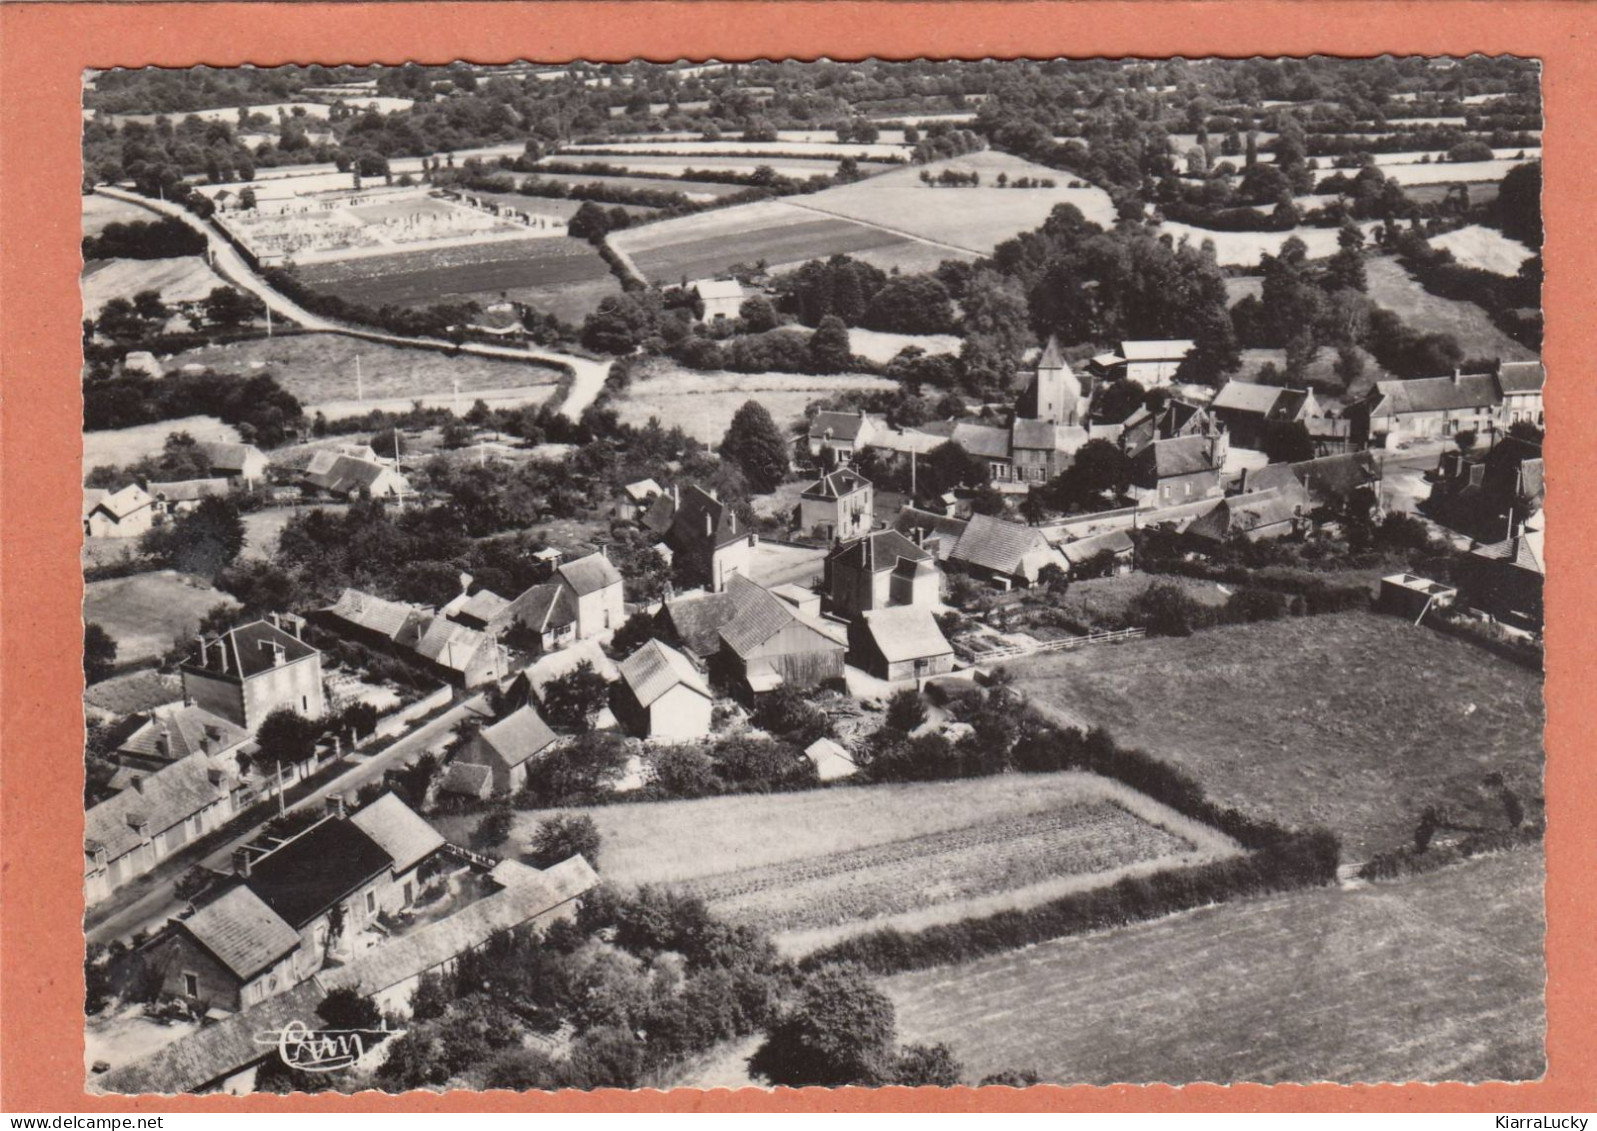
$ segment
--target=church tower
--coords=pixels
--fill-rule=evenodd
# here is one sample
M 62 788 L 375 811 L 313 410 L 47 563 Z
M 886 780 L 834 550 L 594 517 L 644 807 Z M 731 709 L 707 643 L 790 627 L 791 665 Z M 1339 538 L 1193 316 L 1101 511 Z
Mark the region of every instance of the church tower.
M 1035 419 L 1061 425 L 1081 425 L 1085 419 L 1087 407 L 1083 400 L 1081 383 L 1063 357 L 1055 337 L 1051 335 L 1038 362 L 1034 385 L 1035 395 Z

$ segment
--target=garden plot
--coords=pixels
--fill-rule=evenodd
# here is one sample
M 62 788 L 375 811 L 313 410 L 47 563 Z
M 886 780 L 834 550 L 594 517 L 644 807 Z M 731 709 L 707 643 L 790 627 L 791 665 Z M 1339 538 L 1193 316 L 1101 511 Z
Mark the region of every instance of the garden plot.
M 1046 1083 L 1107 1085 L 1116 1083 L 1466 1081 L 1535 1079 L 1545 1070 L 1543 867 L 1539 851 L 1528 849 L 1457 865 L 1445 871 L 1355 890 L 1329 889 L 1241 901 L 954 965 L 889 977 L 881 985 L 895 1004 L 902 1041 L 948 1044 L 972 1080 L 1005 1069 L 1030 1069 Z
M 1534 252 L 1523 244 L 1506 237 L 1495 229 L 1477 225 L 1472 225 L 1428 239 L 1432 247 L 1450 251 L 1457 262 L 1463 265 L 1509 276 L 1516 275 L 1525 261 L 1533 256 Z
M 798 199 L 803 207 L 977 255 L 988 255 L 1000 242 L 1041 226 L 1057 204 L 1075 204 L 1087 219 L 1109 228 L 1116 221 L 1113 205 L 1106 193 L 1095 187 L 1070 188 L 1076 177 L 998 151 L 984 151 L 920 166 L 901 168 L 852 184 L 833 187 Z M 935 177 L 946 170 L 977 173 L 981 185 L 970 188 L 931 188 L 920 180 L 923 171 Z M 996 180 L 1001 173 L 1011 182 L 1024 177 L 1053 180 L 1055 188 L 998 188 Z
M 851 349 L 854 354 L 879 363 L 888 363 L 905 348 L 912 347 L 922 350 L 929 355 L 936 354 L 949 355 L 958 354 L 962 345 L 962 339 L 952 334 L 934 334 L 922 335 L 893 333 L 851 328 L 849 334 Z
M 631 172 L 646 176 L 679 176 L 689 170 L 709 171 L 736 174 L 750 174 L 762 167 L 770 168 L 777 174 L 801 180 L 818 175 L 829 176 L 837 171 L 838 160 L 818 157 L 715 156 L 676 156 L 668 154 L 642 153 L 625 155 L 570 153 L 563 156 L 544 159 L 543 163 L 599 162 L 614 170 Z M 862 162 L 862 171 L 868 172 L 877 167 Z
M 1237 851 L 1228 839 L 1112 781 L 1080 773 L 1006 776 L 951 782 L 864 786 L 584 809 L 598 825 L 604 842 L 602 867 L 608 879 L 622 885 L 663 882 L 703 893 L 714 910 L 779 931 L 779 944 L 797 954 L 861 930 L 890 925 L 910 929 L 1038 902 L 1136 872 L 1214 858 Z M 506 849 L 517 852 L 548 813 L 519 813 Z M 444 835 L 465 835 L 469 817 L 444 819 Z
M 678 193 L 695 202 L 703 202 L 745 191 L 747 186 L 709 182 L 685 181 L 673 177 L 661 176 L 657 177 L 546 172 L 540 168 L 534 176 L 539 181 L 551 181 L 569 185 L 587 185 L 592 184 L 625 189 L 644 189 L 656 191 Z M 607 209 L 615 206 L 604 204 Z

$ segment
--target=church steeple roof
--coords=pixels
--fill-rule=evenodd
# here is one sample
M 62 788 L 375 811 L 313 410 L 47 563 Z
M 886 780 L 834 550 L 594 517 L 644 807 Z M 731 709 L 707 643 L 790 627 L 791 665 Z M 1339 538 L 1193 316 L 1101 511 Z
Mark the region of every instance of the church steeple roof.
M 1050 335 L 1042 354 L 1037 364 L 1039 369 L 1052 369 L 1069 368 L 1062 355 L 1056 336 Z

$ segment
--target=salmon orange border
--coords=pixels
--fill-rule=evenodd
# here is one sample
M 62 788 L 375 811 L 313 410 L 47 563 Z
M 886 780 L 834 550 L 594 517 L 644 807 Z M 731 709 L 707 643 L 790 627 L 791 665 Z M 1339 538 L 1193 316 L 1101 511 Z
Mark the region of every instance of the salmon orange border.
M 1482 3 L 1465 0 L 1208 0 L 941 3 L 785 0 L 676 2 L 422 3 L 7 3 L 0 7 L 0 853 L 0 1109 L 10 1112 L 427 1111 L 1412 1111 L 1564 1112 L 1593 1110 L 1597 1004 L 1596 867 L 1597 762 L 1585 733 L 1588 680 L 1597 670 L 1597 614 L 1591 558 L 1594 506 L 1578 504 L 1577 482 L 1596 471 L 1597 416 L 1597 320 L 1589 316 L 1597 257 L 1597 67 L 1591 57 L 1597 10 L 1555 0 Z M 82 1064 L 81 675 L 79 296 L 80 72 L 89 67 L 542 60 L 985 57 L 1465 54 L 1478 52 L 1538 57 L 1545 63 L 1546 292 L 1550 486 L 1547 774 L 1548 1074 L 1537 1083 L 1477 1085 L 1150 1086 L 701 1092 L 487 1093 L 274 1097 L 117 1097 L 85 1095 Z

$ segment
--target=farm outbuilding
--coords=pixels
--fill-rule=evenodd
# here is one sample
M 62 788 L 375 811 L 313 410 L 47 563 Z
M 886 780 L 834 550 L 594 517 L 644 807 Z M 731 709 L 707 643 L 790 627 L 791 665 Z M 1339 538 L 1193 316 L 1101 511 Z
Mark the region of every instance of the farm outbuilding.
M 926 679 L 952 671 L 954 658 L 953 648 L 941 631 L 931 611 L 925 607 L 900 606 L 866 612 L 850 626 L 849 661 L 879 679 L 894 683 Z
M 686 656 L 658 640 L 650 640 L 619 665 L 621 679 L 615 689 L 612 704 L 617 720 L 630 732 L 641 737 L 683 740 L 700 738 L 710 733 L 713 709 L 711 692 L 703 677 Z

